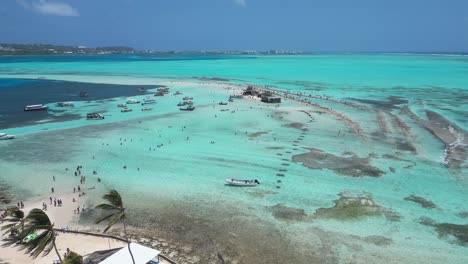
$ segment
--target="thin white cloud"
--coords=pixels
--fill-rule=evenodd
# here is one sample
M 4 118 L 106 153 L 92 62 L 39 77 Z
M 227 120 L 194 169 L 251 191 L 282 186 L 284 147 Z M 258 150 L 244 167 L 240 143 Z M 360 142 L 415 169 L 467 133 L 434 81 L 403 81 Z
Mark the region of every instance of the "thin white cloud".
M 16 0 L 17 3 L 26 8 L 42 14 L 49 15 L 63 16 L 76 17 L 80 16 L 78 10 L 66 3 L 56 1 L 38 0 L 33 0 L 29 1 L 25 0 Z
M 246 7 L 247 5 L 247 4 L 246 0 L 234 0 L 234 2 L 238 5 L 242 7 Z

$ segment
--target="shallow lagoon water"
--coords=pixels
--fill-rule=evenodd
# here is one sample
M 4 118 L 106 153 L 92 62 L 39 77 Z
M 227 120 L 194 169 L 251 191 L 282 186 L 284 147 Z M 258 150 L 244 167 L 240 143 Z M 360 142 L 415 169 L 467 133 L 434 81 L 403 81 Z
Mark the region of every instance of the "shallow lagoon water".
M 83 165 L 88 187 L 97 186 L 90 203 L 108 188 L 117 188 L 131 206 L 135 226 L 144 227 L 160 235 L 194 245 L 207 260 L 217 251 L 227 258 L 245 263 L 281 263 L 289 259 L 294 263 L 373 263 L 385 261 L 392 263 L 420 263 L 422 256 L 429 263 L 466 263 L 468 248 L 450 236 L 442 237 L 431 227 L 419 223 L 421 217 L 428 217 L 440 223 L 466 224 L 466 219 L 460 218 L 457 213 L 468 211 L 466 204 L 467 194 L 466 163 L 460 170 L 450 171 L 444 163 L 444 144 L 422 126 L 399 110 L 405 105 L 425 120 L 425 109 L 436 111 L 466 131 L 466 93 L 467 78 L 462 74 L 466 67 L 465 57 L 374 55 L 328 55 L 298 57 L 292 56 L 154 61 L 136 59 L 92 62 L 70 58 L 62 62 L 47 58 L 0 64 L 0 76 L 32 78 L 43 77 L 59 80 L 95 83 L 143 85 L 165 85 L 194 98 L 197 108 L 194 112 L 180 112 L 175 105 L 182 97 L 170 96 L 160 98 L 152 111 L 142 112 L 139 105 L 132 106 L 134 112 L 120 113 L 117 103 L 126 101 L 126 96 L 119 96 L 100 101 L 78 102 L 75 108 L 65 110 L 69 114 L 84 116 L 87 112 L 102 111 L 107 117 L 102 121 L 91 121 L 81 118 L 62 122 L 30 124 L 2 130 L 20 136 L 15 141 L 1 142 L 0 178 L 11 186 L 18 198 L 47 194 L 51 186 L 51 174 L 57 177 L 62 191 L 70 191 L 78 182 L 71 171 L 78 165 Z M 362 135 L 356 135 L 350 127 L 336 116 L 314 107 L 287 100 L 277 107 L 248 99 L 240 99 L 226 106 L 216 105 L 220 101 L 226 101 L 231 91 L 225 89 L 229 84 L 200 77 L 217 77 L 229 79 L 236 84 L 251 83 L 262 84 L 333 98 L 338 102 L 315 98 L 310 101 L 344 114 L 362 127 Z M 373 201 L 381 208 L 394 213 L 393 218 L 382 216 L 359 217 L 355 219 L 318 219 L 313 216 L 318 208 L 332 208 L 343 190 L 353 194 L 370 193 Z M 312 169 L 292 161 L 293 155 L 308 154 L 310 148 L 319 149 L 331 155 L 345 159 L 352 157 L 369 158 L 369 164 L 385 172 L 381 176 L 364 175 L 357 177 L 331 169 L 330 164 L 320 169 Z M 224 186 L 224 178 L 257 178 L 262 184 L 255 188 L 235 188 Z M 278 218 L 273 208 L 303 209 L 305 214 L 297 218 Z M 438 205 L 435 210 L 403 199 L 413 194 L 426 198 Z M 388 107 L 389 96 L 399 96 L 409 102 Z M 414 145 L 415 152 L 399 148 L 397 142 L 404 140 Z M 406 133 L 389 114 L 395 115 L 411 129 Z M 345 100 L 368 108 L 364 111 L 339 102 Z M 351 98 L 382 101 L 382 103 L 358 101 Z M 100 185 L 94 180 L 98 176 L 104 180 Z M 379 111 L 383 111 L 383 119 L 379 122 Z

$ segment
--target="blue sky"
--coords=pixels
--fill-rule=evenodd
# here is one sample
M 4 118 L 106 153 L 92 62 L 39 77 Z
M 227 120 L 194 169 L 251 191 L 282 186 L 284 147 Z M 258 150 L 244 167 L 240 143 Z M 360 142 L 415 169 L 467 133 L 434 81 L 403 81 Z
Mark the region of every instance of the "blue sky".
M 413 51 L 428 52 L 432 51 L 461 52 L 468 52 L 468 0 L 463 0 L 49 0 L 0 0 L 0 43 L 45 43 L 71 45 L 100 46 L 126 45 L 139 49 L 177 50 L 263 50 L 276 49 L 289 50 L 354 52 L 359 51 Z

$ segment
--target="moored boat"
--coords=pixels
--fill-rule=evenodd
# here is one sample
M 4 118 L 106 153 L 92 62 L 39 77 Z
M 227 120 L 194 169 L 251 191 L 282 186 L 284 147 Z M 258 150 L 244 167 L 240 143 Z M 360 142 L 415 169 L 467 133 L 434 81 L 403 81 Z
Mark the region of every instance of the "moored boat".
M 55 105 L 58 107 L 74 107 L 74 103 L 72 102 L 60 102 Z
M 31 111 L 44 110 L 48 108 L 48 106 L 41 104 L 37 104 L 35 105 L 27 105 L 24 109 L 24 111 Z
M 184 97 L 183 99 L 184 101 L 188 101 L 193 100 L 193 97 Z
M 179 91 L 177 91 L 172 95 L 181 95 L 184 94 Z
M 7 134 L 3 136 L 0 136 L 0 140 L 8 140 L 16 138 L 16 137 L 15 135 L 11 135 Z
M 127 102 L 127 104 L 136 104 L 140 103 L 140 101 L 136 99 L 128 99 Z
M 141 104 L 143 105 L 148 104 L 155 104 L 156 102 L 156 100 L 154 99 L 149 98 L 145 98 Z
M 179 110 L 184 111 L 192 111 L 196 108 L 194 106 L 190 105 L 184 108 L 179 108 Z
M 178 106 L 193 105 L 193 102 L 191 101 L 183 101 L 185 102 L 180 102 L 176 105 Z
M 122 103 L 121 103 L 117 105 L 117 106 L 121 108 L 125 108 L 128 106 L 126 104 Z
M 257 180 L 256 179 L 252 180 L 248 180 L 232 179 L 225 179 L 226 183 L 226 184 L 236 186 L 255 186 L 260 184 L 261 183 Z
M 17 136 L 14 135 L 10 135 L 5 133 L 0 133 L 0 140 L 6 140 L 13 139 Z
M 149 111 L 153 109 L 154 108 L 144 107 L 146 108 L 142 108 L 141 111 Z
M 222 105 L 227 105 L 229 103 L 225 102 L 220 102 L 217 104 Z
M 134 110 L 129 108 L 125 108 L 120 111 L 124 113 L 125 112 L 130 112 Z
M 99 120 L 104 119 L 104 116 L 102 114 L 96 113 L 88 113 L 86 117 L 89 120 Z

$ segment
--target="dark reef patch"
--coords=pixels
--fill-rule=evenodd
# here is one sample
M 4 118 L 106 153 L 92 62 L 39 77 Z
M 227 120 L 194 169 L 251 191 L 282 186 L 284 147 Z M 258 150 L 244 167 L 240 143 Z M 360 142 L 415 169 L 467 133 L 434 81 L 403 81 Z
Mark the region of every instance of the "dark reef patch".
M 249 139 L 253 140 L 254 139 L 263 135 L 265 135 L 269 133 L 269 131 L 259 131 L 261 132 L 257 132 L 249 134 L 248 135 Z
M 426 113 L 428 120 L 423 119 L 414 113 L 406 106 L 402 111 L 434 135 L 434 136 L 445 144 L 445 156 L 444 161 L 452 172 L 458 172 L 462 169 L 468 157 L 468 150 L 466 147 L 468 144 L 468 132 L 445 118 L 441 115 L 432 111 L 426 110 Z
M 357 101 L 363 103 L 369 104 L 381 109 L 391 110 L 394 109 L 398 108 L 399 105 L 408 103 L 408 100 L 404 99 L 401 98 L 403 97 L 395 96 L 389 96 L 386 101 L 380 100 L 365 99 L 355 98 L 348 98 L 351 100 Z
M 449 239 L 449 242 L 461 245 L 462 246 L 468 246 L 468 224 L 462 225 L 458 224 L 446 223 L 438 223 L 432 219 L 426 217 L 422 217 L 419 221 L 420 224 L 433 227 L 438 234 L 440 238 Z
M 286 221 L 303 221 L 306 219 L 307 215 L 303 209 L 293 208 L 288 206 L 284 204 L 278 204 L 267 208 L 272 212 L 272 214 L 276 219 Z
M 468 218 L 468 211 L 463 211 L 465 212 L 460 212 L 456 215 L 461 218 L 466 219 Z
M 411 195 L 409 196 L 404 198 L 404 200 L 414 202 L 420 204 L 422 207 L 427 208 L 434 209 L 432 208 L 437 208 L 437 205 L 431 201 L 428 200 L 422 197 L 417 196 L 413 195 Z
M 297 129 L 303 131 L 308 131 L 306 130 L 308 129 L 304 128 L 305 124 L 297 122 L 292 122 L 294 123 L 291 123 L 283 125 L 283 127 L 285 127 Z
M 294 162 L 301 163 L 305 166 L 311 169 L 329 169 L 338 174 L 347 176 L 358 177 L 366 176 L 377 177 L 384 175 L 385 172 L 376 167 L 370 165 L 371 158 L 373 157 L 370 153 L 369 157 L 361 158 L 354 154 L 349 157 L 339 157 L 319 149 L 309 148 L 310 152 L 302 154 L 294 155 L 292 159 Z
M 319 218 L 343 220 L 356 220 L 368 217 L 377 216 L 382 216 L 386 217 L 389 221 L 400 221 L 400 216 L 395 212 L 385 208 L 379 205 L 374 202 L 371 195 L 367 193 L 362 194 L 358 195 L 355 195 L 348 193 L 343 192 L 339 194 L 340 198 L 334 201 L 335 205 L 329 208 L 321 208 L 317 209 L 313 215 L 313 218 Z

